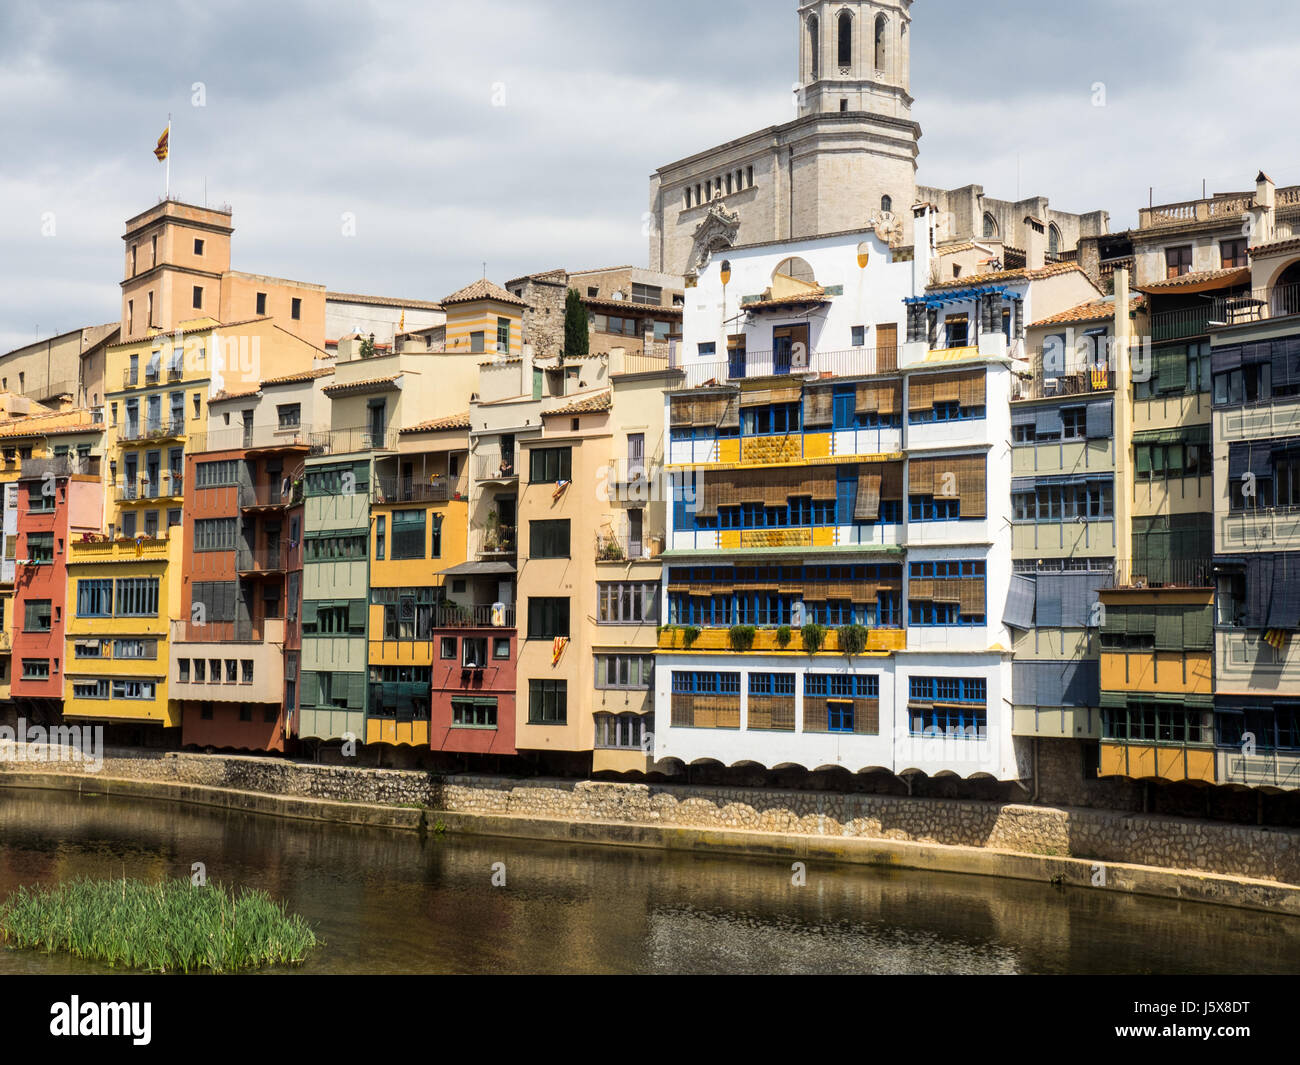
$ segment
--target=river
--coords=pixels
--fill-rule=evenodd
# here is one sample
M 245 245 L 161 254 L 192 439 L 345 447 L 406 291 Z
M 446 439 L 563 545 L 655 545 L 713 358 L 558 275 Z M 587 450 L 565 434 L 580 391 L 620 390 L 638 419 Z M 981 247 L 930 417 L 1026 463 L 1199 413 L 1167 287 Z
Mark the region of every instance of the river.
M 158 878 L 189 875 L 193 862 L 203 862 L 210 879 L 264 889 L 310 922 L 324 943 L 298 971 L 333 973 L 1209 973 L 1288 973 L 1300 970 L 1300 918 L 1011 880 L 811 863 L 798 887 L 789 862 L 532 841 L 346 827 L 190 806 L 60 792 L 0 788 L 0 898 L 17 887 L 81 876 Z M 0 948 L 0 973 L 110 972 L 76 959 Z

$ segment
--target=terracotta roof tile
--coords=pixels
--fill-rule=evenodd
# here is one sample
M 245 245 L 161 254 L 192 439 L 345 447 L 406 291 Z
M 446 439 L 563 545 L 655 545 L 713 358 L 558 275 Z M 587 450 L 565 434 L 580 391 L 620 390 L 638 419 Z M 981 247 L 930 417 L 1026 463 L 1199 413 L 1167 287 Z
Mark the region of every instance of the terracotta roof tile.
M 945 280 L 928 285 L 927 291 L 940 290 L 959 289 L 973 286 L 1003 282 L 1043 279 L 1072 272 L 1084 273 L 1076 263 L 1052 263 L 1036 269 L 1020 268 Z
M 212 396 L 208 400 L 209 404 L 256 395 L 260 392 L 260 386 L 256 386 L 239 391 L 231 391 L 223 390 Z
M 331 375 L 335 372 L 333 368 L 320 368 L 312 370 L 269 379 L 265 379 L 261 382 L 263 386 L 291 383 L 315 379 L 327 375 Z
M 1159 280 L 1137 286 L 1139 290 L 1148 293 L 1181 292 L 1194 292 L 1200 288 L 1213 289 L 1228 287 L 1239 284 L 1249 284 L 1251 279 L 1250 267 L 1240 267 L 1214 270 L 1189 272 L 1174 278 Z
M 1115 308 L 1114 301 L 1094 301 L 1085 303 L 1032 323 L 1031 326 L 1106 320 L 1113 317 Z M 1135 309 L 1142 307 L 1145 302 L 1140 294 L 1131 301 L 1131 307 Z
M 431 419 L 413 426 L 400 429 L 400 433 L 408 433 L 427 432 L 462 429 L 469 429 L 471 424 L 469 411 Z
M 1249 256 L 1276 254 L 1300 249 L 1300 237 L 1287 238 L 1253 247 L 1247 249 Z
M 605 389 L 600 392 L 580 398 L 564 406 L 544 411 L 543 415 L 565 415 L 587 413 L 597 413 L 610 410 L 612 406 L 612 395 L 609 389 Z
M 485 279 L 480 279 L 444 298 L 442 304 L 446 304 L 470 302 L 481 300 L 493 300 L 523 307 L 529 306 L 525 302 L 494 283 Z
M 442 310 L 441 304 L 435 301 L 416 299 L 402 299 L 349 293 L 326 291 L 326 297 L 328 301 L 353 303 L 411 309 Z
M 742 304 L 740 309 L 745 312 L 757 310 L 777 309 L 812 304 L 821 304 L 829 302 L 829 297 L 826 296 L 823 288 L 818 288 L 799 295 L 777 298 L 762 299 Z
M 362 380 L 325 386 L 323 390 L 326 394 L 331 396 L 372 389 L 376 389 L 380 386 L 390 385 L 397 380 L 400 374 L 386 377 Z
M 679 317 L 683 315 L 683 307 L 639 303 L 629 300 L 619 300 L 601 299 L 593 297 L 582 297 L 581 302 L 586 306 L 604 310 L 614 310 L 623 312 L 629 316 L 634 316 L 644 317 L 648 316 Z
M 91 412 L 84 409 L 75 410 L 28 416 L 8 422 L 0 423 L 0 438 L 17 438 L 103 430 L 104 424 L 93 422 Z

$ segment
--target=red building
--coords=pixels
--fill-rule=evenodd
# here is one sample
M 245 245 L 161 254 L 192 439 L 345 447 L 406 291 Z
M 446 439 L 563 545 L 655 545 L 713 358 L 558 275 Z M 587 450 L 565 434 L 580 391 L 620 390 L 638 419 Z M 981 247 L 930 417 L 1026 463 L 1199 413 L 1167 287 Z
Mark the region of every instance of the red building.
M 67 558 L 69 538 L 100 532 L 105 496 L 100 478 L 78 472 L 80 459 L 61 457 L 24 460 L 18 482 L 17 542 L 14 593 L 11 697 L 15 700 L 55 700 L 50 710 L 62 710 L 66 611 L 76 607 L 68 598 Z M 93 657 L 126 656 L 157 657 L 156 642 L 135 640 L 92 640 L 77 644 L 77 651 Z

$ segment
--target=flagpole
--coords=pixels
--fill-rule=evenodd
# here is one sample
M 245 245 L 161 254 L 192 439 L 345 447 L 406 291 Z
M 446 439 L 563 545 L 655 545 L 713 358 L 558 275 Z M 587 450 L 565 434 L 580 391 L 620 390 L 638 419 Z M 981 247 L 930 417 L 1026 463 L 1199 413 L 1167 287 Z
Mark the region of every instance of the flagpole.
M 166 169 L 165 184 L 165 200 L 170 200 L 170 161 L 171 151 L 170 128 L 172 117 L 170 112 L 168 116 L 167 133 L 168 137 L 167 146 L 167 152 L 165 162 Z

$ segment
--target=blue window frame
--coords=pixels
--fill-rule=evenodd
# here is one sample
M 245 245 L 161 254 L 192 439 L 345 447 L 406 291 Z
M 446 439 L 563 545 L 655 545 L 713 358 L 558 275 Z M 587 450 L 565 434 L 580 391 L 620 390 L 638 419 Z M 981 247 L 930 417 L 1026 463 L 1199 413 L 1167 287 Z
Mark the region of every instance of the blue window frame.
M 983 405 L 968 407 L 962 407 L 954 400 L 944 402 L 936 402 L 931 408 L 909 411 L 909 424 L 919 424 L 948 422 L 985 419 L 987 408 Z
M 832 404 L 832 424 L 834 429 L 841 430 L 854 428 L 856 424 L 856 392 L 852 389 L 836 388 L 833 395 Z
M 840 698 L 879 698 L 879 676 L 872 674 L 849 674 L 807 673 L 804 679 L 804 691 L 806 696 L 819 697 L 824 696 Z
M 908 612 L 908 624 L 920 627 L 947 626 L 980 626 L 986 624 L 986 614 L 982 611 L 978 613 L 962 613 L 957 597 L 931 600 L 915 598 L 909 593 Z M 984 560 L 939 560 L 926 562 L 913 562 L 909 564 L 909 578 L 914 579 L 954 580 L 976 578 L 983 581 L 986 573 Z
M 786 696 L 793 697 L 795 693 L 795 675 L 791 673 L 766 673 L 754 672 L 749 674 L 748 690 L 750 695 Z
M 783 435 L 800 432 L 802 404 L 798 402 L 741 408 L 740 414 L 740 430 L 742 436 L 767 435 Z
M 935 497 L 928 495 L 914 495 L 909 497 L 909 521 L 915 522 L 960 521 L 960 497 Z
M 690 671 L 672 671 L 672 693 L 732 694 L 739 695 L 740 689 L 740 674 L 735 672 Z
M 111 617 L 113 600 L 113 579 L 80 579 L 77 583 L 77 617 Z

